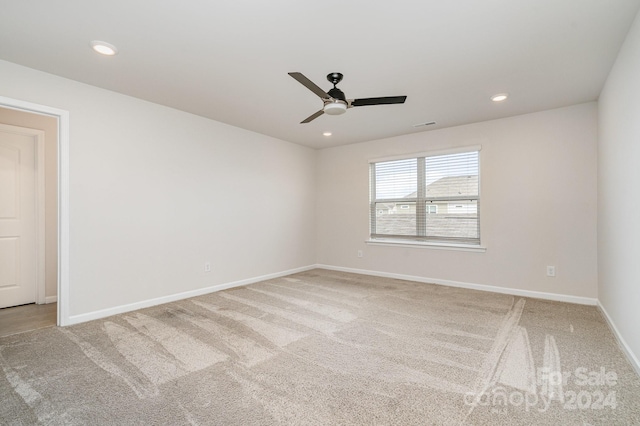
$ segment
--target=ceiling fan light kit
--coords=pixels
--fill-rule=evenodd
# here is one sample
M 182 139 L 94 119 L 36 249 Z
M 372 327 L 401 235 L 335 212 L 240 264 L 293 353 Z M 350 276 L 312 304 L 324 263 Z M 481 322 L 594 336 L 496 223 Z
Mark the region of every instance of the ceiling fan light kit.
M 327 80 L 333 84 L 333 88 L 326 92 L 302 74 L 298 72 L 290 72 L 289 75 L 321 98 L 323 102 L 323 108 L 302 121 L 301 124 L 307 124 L 325 113 L 329 115 L 341 115 L 349 108 L 361 106 L 392 104 L 400 104 L 405 102 L 407 96 L 377 97 L 378 98 L 347 99 L 342 91 L 335 86 L 344 78 L 341 73 L 334 72 L 327 75 Z
M 346 112 L 347 108 L 347 104 L 345 102 L 339 101 L 334 101 L 336 102 L 332 102 L 325 104 L 323 109 L 324 113 L 331 115 L 340 115 Z

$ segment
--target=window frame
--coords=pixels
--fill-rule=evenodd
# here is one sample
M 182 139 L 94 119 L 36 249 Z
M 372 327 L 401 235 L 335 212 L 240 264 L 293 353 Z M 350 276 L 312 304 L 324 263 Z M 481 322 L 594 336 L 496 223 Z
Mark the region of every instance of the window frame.
M 369 239 L 367 243 L 387 245 L 396 245 L 419 246 L 453 249 L 485 251 L 485 247 L 481 246 L 481 217 L 480 213 L 481 199 L 481 146 L 470 146 L 443 150 L 369 160 Z M 477 196 L 473 197 L 466 195 L 458 197 L 426 197 L 425 165 L 426 158 L 472 152 L 477 152 L 478 169 L 477 167 L 478 185 Z M 465 201 L 471 201 L 477 204 L 477 238 L 440 237 L 426 235 L 427 218 L 430 214 L 428 204 L 438 201 L 446 202 Z M 413 159 L 417 160 L 416 171 L 417 189 L 415 197 L 407 198 L 376 198 L 376 171 L 375 164 L 390 161 L 408 160 Z M 416 203 L 416 231 L 414 235 L 376 234 L 377 210 L 376 206 L 380 203 Z M 439 210 L 436 204 L 436 212 Z

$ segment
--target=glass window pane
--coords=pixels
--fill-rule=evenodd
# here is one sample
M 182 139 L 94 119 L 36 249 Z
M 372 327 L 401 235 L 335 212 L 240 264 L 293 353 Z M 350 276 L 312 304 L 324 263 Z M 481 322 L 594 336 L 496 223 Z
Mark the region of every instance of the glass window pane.
M 478 216 L 477 212 L 478 206 L 477 201 L 449 202 L 431 203 L 427 203 L 427 210 L 430 206 L 437 205 L 437 214 L 426 214 L 426 233 L 427 237 L 455 238 L 468 239 L 475 239 L 479 238 L 478 229 Z
M 478 152 L 463 153 L 430 157 L 426 157 L 425 162 L 426 196 L 428 198 L 455 197 L 462 196 L 478 196 Z
M 401 203 L 376 203 L 376 209 L 375 224 L 376 234 L 381 235 L 399 235 L 416 236 L 416 202 L 403 202 Z
M 417 158 L 410 159 L 375 163 L 375 181 L 376 199 L 403 198 L 415 198 L 417 191 Z
M 372 179 L 371 232 L 372 236 L 383 236 L 421 240 L 461 243 L 479 245 L 479 222 L 478 215 L 479 193 L 479 151 L 460 153 L 429 156 L 375 163 L 371 165 Z

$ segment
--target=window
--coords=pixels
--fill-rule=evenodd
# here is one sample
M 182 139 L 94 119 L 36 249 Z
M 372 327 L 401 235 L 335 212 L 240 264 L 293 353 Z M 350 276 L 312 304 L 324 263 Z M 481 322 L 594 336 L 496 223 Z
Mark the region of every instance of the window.
M 479 214 L 479 147 L 472 151 L 458 152 L 448 154 L 426 155 L 396 160 L 371 162 L 370 167 L 370 231 L 371 239 L 386 239 L 474 245 L 480 245 Z M 380 214 L 383 210 L 387 214 Z

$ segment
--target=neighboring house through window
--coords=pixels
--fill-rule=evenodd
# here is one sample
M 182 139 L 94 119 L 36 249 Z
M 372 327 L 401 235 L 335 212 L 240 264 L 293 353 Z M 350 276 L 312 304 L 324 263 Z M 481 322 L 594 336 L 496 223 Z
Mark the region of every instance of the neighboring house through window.
M 372 240 L 386 239 L 474 245 L 480 245 L 479 205 L 480 201 L 479 186 L 479 147 L 470 150 L 461 150 L 449 153 L 425 154 L 409 158 L 375 161 L 370 163 L 370 234 Z

